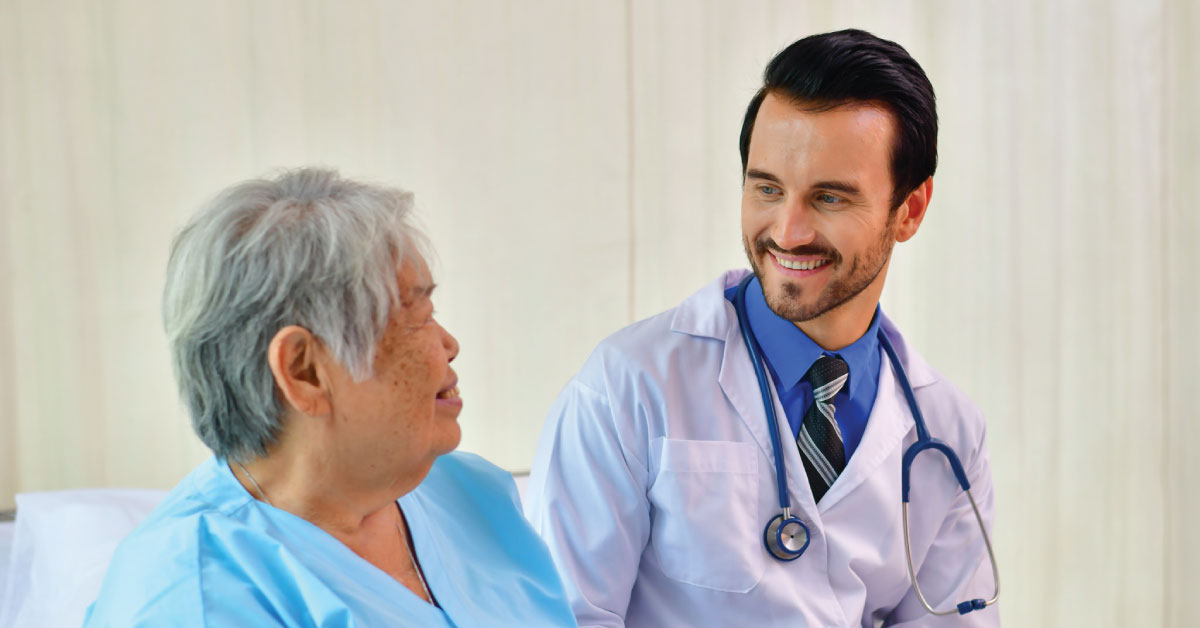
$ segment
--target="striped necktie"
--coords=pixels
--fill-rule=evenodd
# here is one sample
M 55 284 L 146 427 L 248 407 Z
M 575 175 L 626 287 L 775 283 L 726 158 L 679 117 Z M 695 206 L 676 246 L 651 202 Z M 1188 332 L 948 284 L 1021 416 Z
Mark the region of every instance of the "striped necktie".
M 799 434 L 796 440 L 815 501 L 819 502 L 845 467 L 846 461 L 844 446 L 839 427 L 835 419 L 834 396 L 845 386 L 849 373 L 847 363 L 839 358 L 822 355 L 812 366 L 804 378 L 812 385 L 813 403 L 805 413 Z

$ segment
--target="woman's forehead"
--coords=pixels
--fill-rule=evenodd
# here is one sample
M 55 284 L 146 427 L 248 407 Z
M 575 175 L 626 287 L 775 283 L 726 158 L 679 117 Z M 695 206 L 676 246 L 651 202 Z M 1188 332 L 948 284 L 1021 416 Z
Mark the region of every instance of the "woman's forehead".
M 430 296 L 436 286 L 433 281 L 427 264 L 420 256 L 413 256 L 403 261 L 397 274 L 398 290 L 402 302 L 406 303 Z

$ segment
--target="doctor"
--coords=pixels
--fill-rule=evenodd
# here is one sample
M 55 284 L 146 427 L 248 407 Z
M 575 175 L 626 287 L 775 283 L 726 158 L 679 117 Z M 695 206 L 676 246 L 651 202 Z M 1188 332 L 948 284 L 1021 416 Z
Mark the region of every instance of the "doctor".
M 931 434 L 957 451 L 986 529 L 991 530 L 993 499 L 983 416 L 966 396 L 926 363 L 879 307 L 893 245 L 913 238 L 927 213 L 936 161 L 937 122 L 933 89 L 922 69 L 900 46 L 861 31 L 850 30 L 802 38 L 777 55 L 765 69 L 763 86 L 747 107 L 740 143 L 743 166 L 742 238 L 754 275 L 744 288 L 744 307 L 734 309 L 746 271 L 729 271 L 673 309 L 623 329 L 601 343 L 553 405 L 537 448 L 526 513 L 550 547 L 580 626 L 997 626 L 999 610 L 990 606 L 965 615 L 934 616 L 921 604 L 909 579 L 901 504 L 901 459 L 918 434 L 897 367 L 887 358 L 883 340 L 893 347 Z M 976 515 L 944 457 L 922 454 L 913 463 L 909 523 L 913 568 L 925 599 L 937 610 L 993 594 L 993 575 Z M 750 339 L 758 347 L 782 445 L 783 495 L 777 489 L 777 462 L 763 397 L 739 322 L 738 309 L 744 310 Z M 784 500 L 807 531 L 781 559 L 764 543 L 764 525 L 779 513 Z

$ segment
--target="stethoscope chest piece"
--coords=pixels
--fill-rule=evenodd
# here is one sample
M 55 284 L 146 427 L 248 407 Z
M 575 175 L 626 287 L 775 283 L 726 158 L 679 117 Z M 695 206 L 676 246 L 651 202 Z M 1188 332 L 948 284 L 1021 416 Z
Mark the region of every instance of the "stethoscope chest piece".
M 782 513 L 771 519 L 764 531 L 764 542 L 767 549 L 775 558 L 784 561 L 790 561 L 799 558 L 807 548 L 810 542 L 810 535 L 808 527 L 799 519 L 791 516 L 786 508 Z

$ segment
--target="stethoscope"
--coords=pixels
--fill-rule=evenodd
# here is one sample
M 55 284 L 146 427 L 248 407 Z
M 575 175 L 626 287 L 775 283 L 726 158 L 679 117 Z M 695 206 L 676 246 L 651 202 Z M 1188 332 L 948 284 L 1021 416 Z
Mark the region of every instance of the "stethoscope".
M 930 436 L 903 367 L 887 335 L 880 328 L 877 339 L 886 353 L 901 386 L 914 419 L 917 433 L 917 441 L 907 448 L 902 459 L 902 497 L 903 529 L 908 570 L 913 587 L 919 600 L 929 613 L 936 615 L 964 614 L 985 608 L 998 600 L 999 576 L 992 547 L 982 517 L 970 490 L 969 482 L 959 459 L 949 445 Z M 909 497 L 911 464 L 918 454 L 930 449 L 940 451 L 947 459 L 958 482 L 967 495 L 980 528 L 991 563 L 995 585 L 993 596 L 990 600 L 974 599 L 958 603 L 955 608 L 942 611 L 935 610 L 926 600 L 919 588 L 914 570 L 909 529 Z M 799 558 L 810 544 L 810 533 L 806 524 L 790 514 L 790 503 L 778 424 L 773 401 L 757 343 L 750 330 L 745 304 L 745 291 L 755 274 L 750 274 L 739 283 L 734 300 L 734 305 L 742 335 L 750 355 L 761 392 L 771 438 L 775 462 L 777 486 L 781 513 L 774 516 L 764 529 L 764 541 L 767 551 L 778 560 L 789 561 Z

